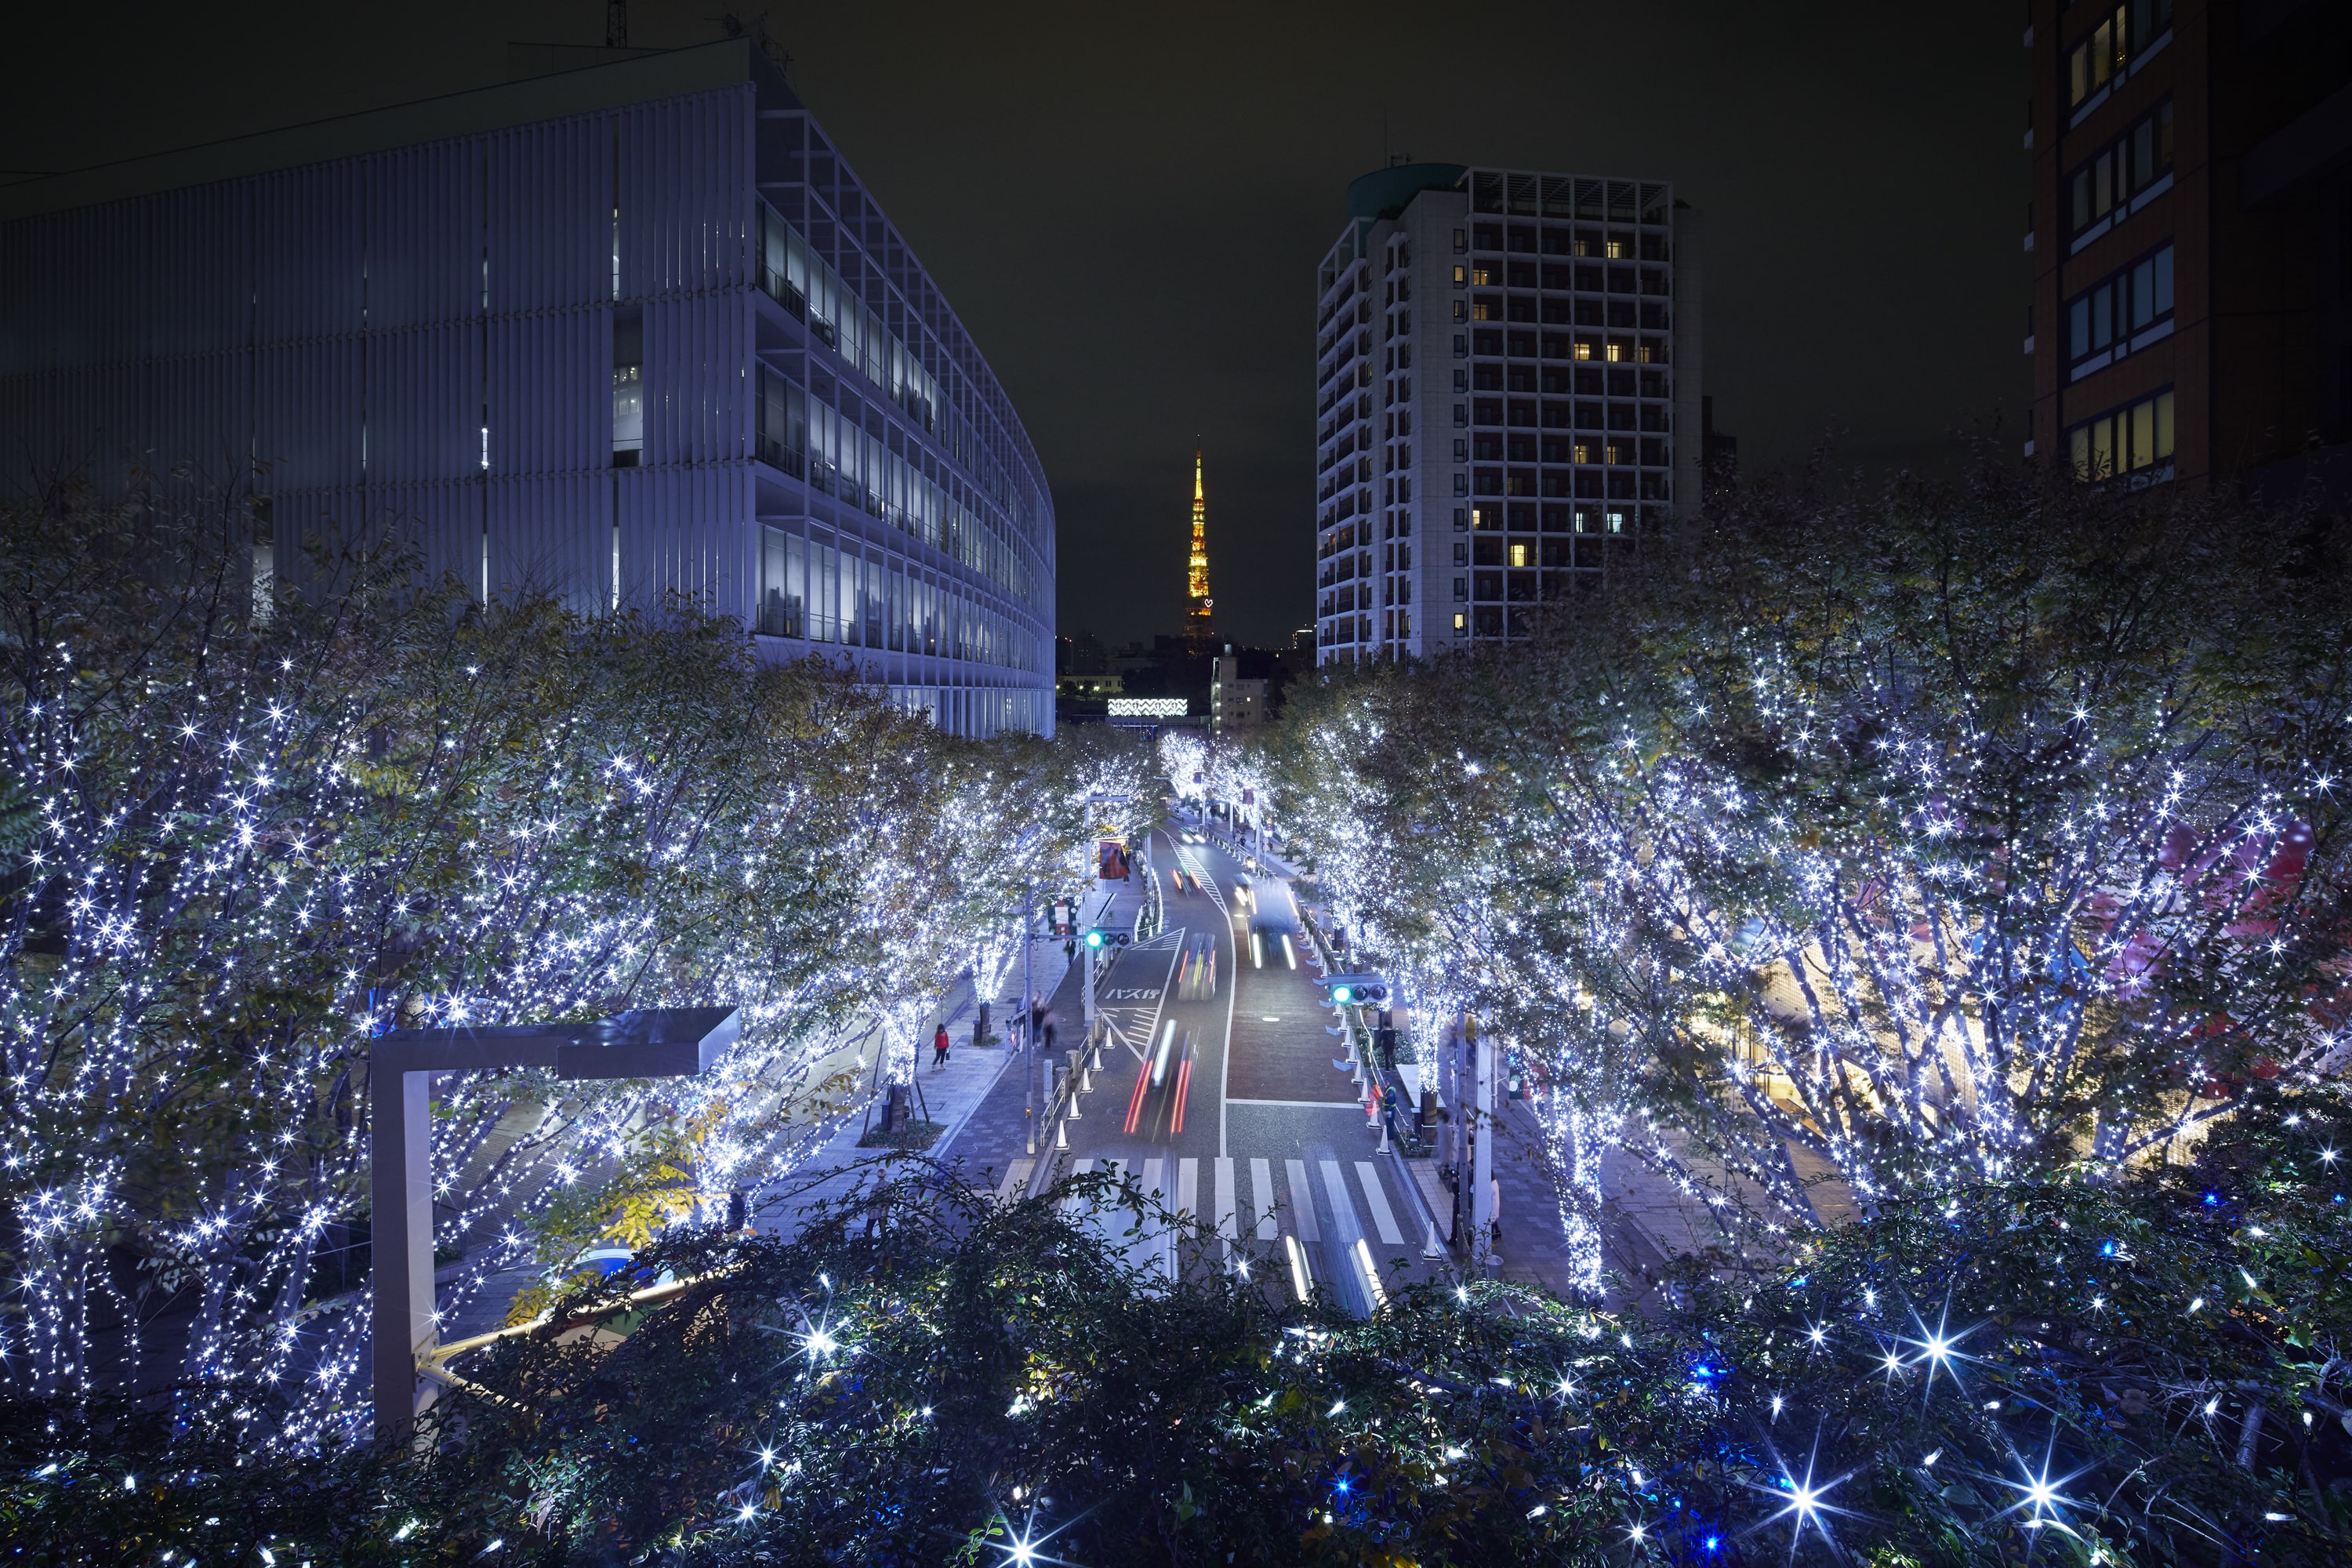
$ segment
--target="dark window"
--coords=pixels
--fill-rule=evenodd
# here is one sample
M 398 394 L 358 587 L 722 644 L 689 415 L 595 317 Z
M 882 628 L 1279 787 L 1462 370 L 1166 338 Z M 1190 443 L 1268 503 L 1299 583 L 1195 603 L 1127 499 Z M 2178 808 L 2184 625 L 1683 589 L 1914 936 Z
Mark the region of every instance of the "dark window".
M 2071 299 L 2066 306 L 2068 363 L 2078 376 L 2097 366 L 2087 363 L 2102 355 L 2123 357 L 2135 335 L 2171 320 L 2175 310 L 2174 247 L 2168 243 Z
M 2077 167 L 2069 178 L 2067 210 L 2070 236 L 2081 234 L 2105 220 L 2172 173 L 2174 161 L 2173 107 L 2168 100 Z

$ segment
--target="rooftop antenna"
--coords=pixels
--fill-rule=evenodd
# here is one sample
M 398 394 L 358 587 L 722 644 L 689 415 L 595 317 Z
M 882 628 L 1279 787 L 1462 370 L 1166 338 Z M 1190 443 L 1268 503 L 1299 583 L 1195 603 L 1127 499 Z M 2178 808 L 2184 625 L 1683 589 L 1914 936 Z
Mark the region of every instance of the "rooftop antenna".
M 625 48 L 629 47 L 626 0 L 607 0 L 605 26 L 605 47 L 609 48 Z

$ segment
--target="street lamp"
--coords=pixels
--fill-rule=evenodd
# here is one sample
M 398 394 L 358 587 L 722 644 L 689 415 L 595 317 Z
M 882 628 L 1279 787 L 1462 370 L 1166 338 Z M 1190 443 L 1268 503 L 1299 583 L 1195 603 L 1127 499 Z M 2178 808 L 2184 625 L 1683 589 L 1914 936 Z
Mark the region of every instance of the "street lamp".
M 566 1081 L 694 1076 L 709 1068 L 740 1034 L 741 1012 L 731 1006 L 632 1011 L 595 1023 L 398 1030 L 372 1040 L 368 1088 L 373 1197 L 373 1384 L 375 1429 L 380 1439 L 407 1432 L 422 1409 L 417 1366 L 438 1342 L 434 1282 L 429 1127 L 433 1073 L 549 1067 Z

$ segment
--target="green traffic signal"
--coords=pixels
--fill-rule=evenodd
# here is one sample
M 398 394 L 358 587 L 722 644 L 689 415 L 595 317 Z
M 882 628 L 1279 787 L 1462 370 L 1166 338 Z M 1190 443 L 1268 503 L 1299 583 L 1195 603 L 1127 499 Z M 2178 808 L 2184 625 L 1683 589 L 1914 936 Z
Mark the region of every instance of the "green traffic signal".
M 1333 987 L 1334 1001 L 1344 1005 L 1353 1000 L 1353 992 L 1351 987 L 1343 984 Z
M 1091 948 L 1100 948 L 1104 943 L 1104 934 L 1098 930 L 1088 931 L 1086 940 L 1087 945 Z

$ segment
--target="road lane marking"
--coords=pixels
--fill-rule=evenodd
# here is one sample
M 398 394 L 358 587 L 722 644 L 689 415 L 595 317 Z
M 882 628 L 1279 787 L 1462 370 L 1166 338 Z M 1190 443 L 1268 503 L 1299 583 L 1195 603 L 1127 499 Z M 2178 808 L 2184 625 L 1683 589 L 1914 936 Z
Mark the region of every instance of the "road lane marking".
M 1164 1277 L 1173 1278 L 1174 1232 L 1155 1216 L 1144 1222 L 1139 1245 L 1142 1261 L 1159 1266 Z M 1164 1210 L 1170 1206 L 1164 1158 L 1149 1158 L 1144 1163 L 1143 1188 L 1156 1206 Z
M 1012 1161 L 996 1192 L 996 1198 L 999 1204 L 1011 1203 L 1016 1192 L 1025 1190 L 1027 1179 L 1034 1172 L 1036 1163 L 1034 1159 L 1022 1158 Z
M 1339 1235 L 1335 1239 L 1345 1241 L 1351 1231 L 1360 1236 L 1362 1228 L 1349 1197 L 1341 1166 L 1336 1159 L 1318 1162 L 1334 1212 L 1334 1224 Z
M 1277 1202 L 1275 1194 L 1269 1160 L 1264 1158 L 1253 1158 L 1250 1162 L 1253 1194 L 1256 1217 L 1255 1236 L 1262 1242 L 1274 1242 L 1279 1235 L 1276 1215 Z
M 1238 1239 L 1234 1162 L 1230 1157 L 1217 1157 L 1213 1168 L 1214 1199 L 1216 1209 L 1216 1225 L 1219 1233 L 1228 1243 Z
M 1320 1235 L 1306 1167 L 1302 1160 L 1294 1159 L 1285 1162 L 1293 1209 L 1293 1224 L 1297 1234 L 1306 1241 L 1320 1243 Z
M 1404 1244 L 1404 1237 L 1397 1224 L 1373 1163 L 1358 1160 L 1355 1163 L 1358 1175 L 1365 1192 L 1367 1203 L 1371 1211 L 1381 1240 L 1388 1245 L 1398 1246 Z
M 1364 1112 L 1362 1103 L 1356 1101 L 1336 1101 L 1232 1098 L 1225 1102 L 1232 1105 L 1335 1110 L 1345 1110 L 1360 1115 Z
M 1186 1157 L 1179 1160 L 1175 1208 L 1181 1214 L 1190 1217 L 1197 1215 L 1199 1163 L 1198 1158 Z

